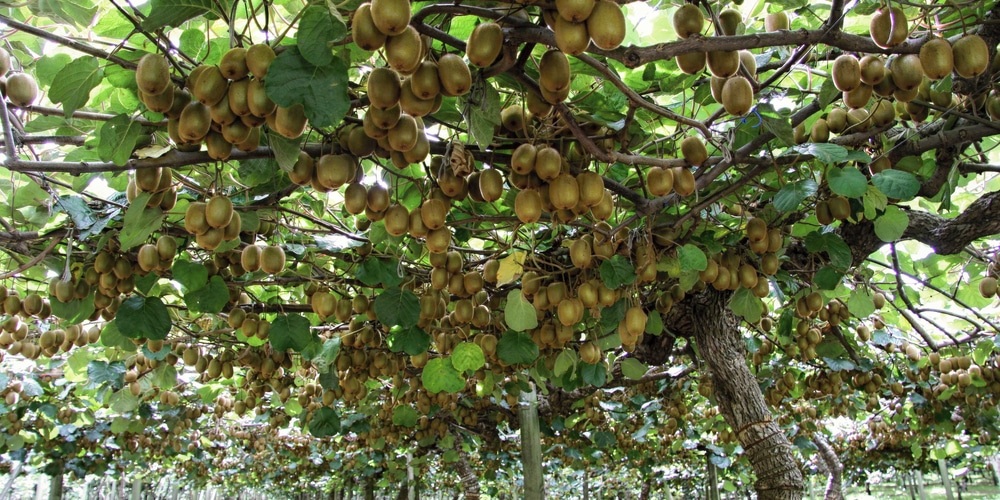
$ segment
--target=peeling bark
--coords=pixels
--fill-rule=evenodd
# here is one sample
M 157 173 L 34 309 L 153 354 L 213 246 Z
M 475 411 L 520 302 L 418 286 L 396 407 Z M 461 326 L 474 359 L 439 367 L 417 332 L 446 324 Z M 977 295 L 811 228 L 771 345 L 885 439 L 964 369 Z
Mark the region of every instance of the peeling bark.
M 842 479 L 843 466 L 834 450 L 822 435 L 816 434 L 813 438 L 813 442 L 817 447 L 821 458 L 829 475 L 824 500 L 843 500 Z
M 459 439 L 456 439 L 455 450 L 459 453 L 459 458 L 454 465 L 459 477 L 463 488 L 465 500 L 478 500 L 480 497 L 480 486 L 478 477 L 474 470 L 468 462 L 467 456 L 461 448 Z
M 746 346 L 737 327 L 738 323 L 728 306 L 730 294 L 718 292 L 710 288 L 684 301 L 687 307 L 682 307 L 670 318 L 676 318 L 687 324 L 677 326 L 690 328 L 700 353 L 714 376 L 716 395 L 720 411 L 729 425 L 736 430 L 738 438 L 745 451 L 745 456 L 758 478 L 754 486 L 760 500 L 798 500 L 802 498 L 804 487 L 803 476 L 792 452 L 791 444 L 778 425 L 773 419 L 756 379 L 746 363 Z

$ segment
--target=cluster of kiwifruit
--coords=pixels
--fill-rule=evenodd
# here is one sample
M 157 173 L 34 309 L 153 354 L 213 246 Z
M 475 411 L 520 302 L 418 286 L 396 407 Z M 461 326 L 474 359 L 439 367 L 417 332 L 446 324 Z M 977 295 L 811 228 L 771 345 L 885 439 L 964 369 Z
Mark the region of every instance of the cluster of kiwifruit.
M 127 198 L 130 204 L 140 193 L 151 193 L 146 206 L 151 207 L 159 206 L 163 211 L 168 211 L 174 208 L 177 198 L 177 187 L 173 183 L 173 175 L 171 167 L 154 167 L 135 170 L 134 176 L 130 177 L 126 191 Z
M 665 196 L 674 191 L 681 196 L 688 196 L 695 192 L 696 186 L 696 181 L 690 168 L 681 166 L 671 168 L 661 167 L 653 167 L 647 172 L 646 187 L 653 196 Z M 690 166 L 699 167 L 708 159 L 708 153 L 706 147 L 699 137 L 687 137 L 681 141 L 681 155 Z
M 760 218 L 752 218 L 747 222 L 746 230 L 749 248 L 756 254 L 761 255 L 756 266 L 738 253 L 731 251 L 718 256 L 709 258 L 706 269 L 698 273 L 701 282 L 712 285 L 716 290 L 736 290 L 741 287 L 749 289 L 758 297 L 766 297 L 770 291 L 768 277 L 775 274 L 779 266 L 779 260 L 776 252 L 780 251 L 784 243 L 784 238 L 779 228 L 768 228 L 766 222 Z
M 267 319 L 260 317 L 260 315 L 254 312 L 247 312 L 238 306 L 231 309 L 227 316 L 227 323 L 231 328 L 239 330 L 247 338 L 255 337 L 261 340 L 268 340 L 271 323 Z M 259 248 L 252 245 L 246 248 L 252 247 Z
M 575 175 L 570 172 L 569 165 L 558 150 L 549 146 L 537 147 L 533 144 L 525 143 L 514 150 L 510 163 L 511 172 L 508 179 L 512 185 L 520 190 L 514 199 L 514 211 L 519 220 L 524 223 L 538 222 L 544 211 L 552 213 L 554 219 L 564 223 L 572 221 L 578 216 L 590 212 L 597 220 L 606 220 L 613 210 L 613 200 L 604 185 L 603 178 L 594 171 L 583 171 Z
M 241 151 L 257 150 L 260 138 L 260 126 L 265 123 L 274 131 L 290 138 L 298 137 L 305 129 L 307 122 L 302 105 L 286 108 L 278 106 L 266 95 L 263 82 L 275 53 L 267 44 L 256 44 L 248 48 L 234 47 L 224 54 L 218 65 L 204 65 L 196 67 L 187 76 L 183 89 L 172 82 L 169 63 L 165 57 L 155 54 L 147 54 L 140 59 L 135 73 L 140 99 L 151 111 L 165 114 L 168 118 L 168 132 L 172 141 L 183 151 L 198 151 L 204 142 L 210 156 L 217 160 L 226 160 L 231 154 L 234 146 Z
M 600 49 L 612 50 L 618 47 L 624 39 L 626 32 L 625 18 L 620 6 L 615 2 L 604 0 L 556 0 L 556 10 L 542 9 L 542 16 L 547 25 L 554 31 L 556 44 L 562 51 L 570 55 L 578 55 L 586 51 L 591 42 Z

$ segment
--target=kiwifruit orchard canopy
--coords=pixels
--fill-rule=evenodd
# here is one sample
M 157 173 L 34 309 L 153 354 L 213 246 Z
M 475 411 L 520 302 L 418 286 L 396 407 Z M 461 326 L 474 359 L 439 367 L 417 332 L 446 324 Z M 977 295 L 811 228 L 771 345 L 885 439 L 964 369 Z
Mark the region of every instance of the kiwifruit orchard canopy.
M 919 468 L 954 455 L 995 452 L 1000 373 L 996 355 L 1000 160 L 997 153 L 1000 9 L 995 2 L 834 0 L 461 2 L 249 0 L 40 0 L 0 6 L 3 85 L 0 214 L 2 333 L 0 452 L 55 475 L 124 474 L 153 468 L 197 484 L 330 489 L 368 477 L 384 486 L 435 480 L 474 499 L 522 484 L 529 499 L 544 470 L 600 470 L 637 485 L 671 464 L 720 467 L 751 484 L 759 498 L 801 498 L 817 449 L 832 446 L 843 460 L 865 463 L 855 474 L 890 466 Z M 832 432 L 831 417 L 856 423 L 858 435 Z

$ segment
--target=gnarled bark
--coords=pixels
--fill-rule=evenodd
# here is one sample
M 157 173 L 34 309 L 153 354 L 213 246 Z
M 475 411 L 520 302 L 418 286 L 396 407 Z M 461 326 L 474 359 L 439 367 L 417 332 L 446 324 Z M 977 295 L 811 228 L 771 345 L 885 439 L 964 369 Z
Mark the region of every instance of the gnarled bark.
M 842 478 L 843 466 L 836 453 L 826 440 L 822 435 L 816 434 L 813 438 L 813 443 L 818 447 L 819 456 L 822 460 L 829 475 L 824 500 L 844 500 L 842 489 Z
M 714 377 L 715 393 L 720 411 L 729 425 L 736 430 L 738 438 L 745 451 L 745 455 L 756 475 L 755 489 L 760 500 L 798 500 L 802 498 L 804 487 L 803 477 L 798 464 L 792 453 L 791 444 L 778 425 L 773 419 L 756 379 L 746 363 L 746 346 L 737 327 L 738 323 L 728 306 L 730 294 L 709 289 L 685 300 L 676 317 L 686 323 L 678 326 L 690 330 L 701 356 L 706 362 Z
M 478 477 L 468 461 L 466 454 L 461 448 L 461 439 L 456 439 L 455 449 L 459 455 L 459 459 L 454 463 L 455 469 L 459 476 L 463 488 L 465 500 L 478 500 L 480 497 L 480 486 Z

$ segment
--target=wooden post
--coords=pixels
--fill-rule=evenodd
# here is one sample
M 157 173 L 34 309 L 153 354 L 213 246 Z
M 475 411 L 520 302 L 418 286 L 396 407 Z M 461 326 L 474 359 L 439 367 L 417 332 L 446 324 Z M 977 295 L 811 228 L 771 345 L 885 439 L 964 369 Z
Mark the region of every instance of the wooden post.
M 926 493 L 924 489 L 924 482 L 921 470 L 916 470 L 916 479 L 919 498 L 921 500 L 927 500 Z
M 706 488 L 706 498 L 709 500 L 719 500 L 718 474 L 716 465 L 710 460 L 710 456 L 706 457 L 708 470 L 708 474 Z
M 520 422 L 521 452 L 524 480 L 524 499 L 529 500 L 540 500 L 544 498 L 544 490 L 542 466 L 540 424 L 539 422 L 537 392 L 532 384 L 530 391 L 522 391 L 520 395 L 520 401 L 518 413 Z
M 954 500 L 952 489 L 952 484 L 948 470 L 947 463 L 945 459 L 938 459 L 939 470 L 942 482 L 945 488 L 946 496 L 946 500 Z

